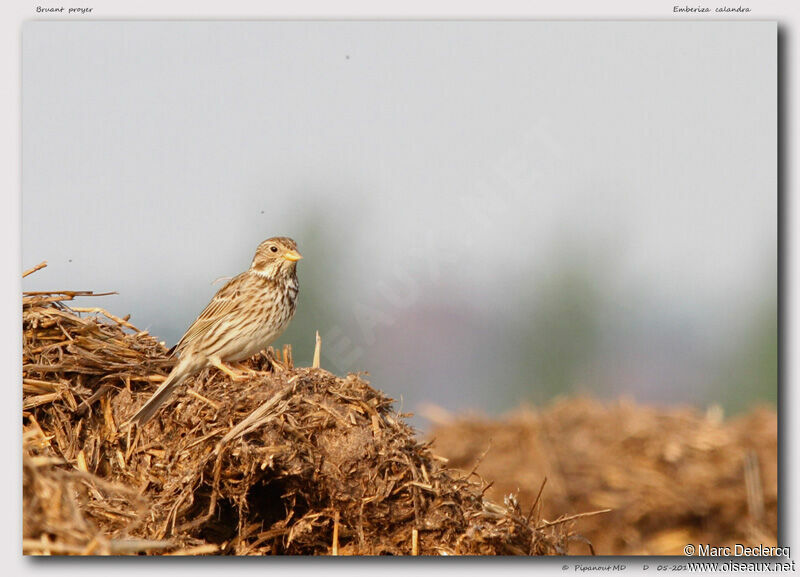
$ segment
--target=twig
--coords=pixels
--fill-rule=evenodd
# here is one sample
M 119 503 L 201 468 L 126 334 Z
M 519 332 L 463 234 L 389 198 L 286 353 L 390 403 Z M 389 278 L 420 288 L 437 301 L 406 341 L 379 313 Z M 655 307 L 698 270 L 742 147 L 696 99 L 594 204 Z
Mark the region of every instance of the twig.
M 318 331 L 316 331 L 315 343 L 315 347 L 312 365 L 312 368 L 320 368 L 321 339 Z
M 332 556 L 338 556 L 339 552 L 339 532 L 340 512 L 337 510 L 334 515 L 333 539 L 332 544 Z
M 547 477 L 545 476 L 535 499 L 532 505 L 526 518 L 526 523 L 529 523 L 535 509 L 540 500 L 543 490 L 547 482 Z
M 590 512 L 581 513 L 562 518 L 557 520 L 543 523 L 536 528 L 540 529 L 552 526 L 576 519 L 586 517 L 595 516 L 595 515 L 607 513 L 612 511 L 612 509 L 608 508 L 606 509 L 598 510 Z
M 481 455 L 480 455 L 472 469 L 466 478 L 468 479 L 475 474 L 482 461 L 486 456 L 490 450 L 492 443 L 492 439 L 489 439 L 489 443 L 487 447 Z
M 215 449 L 215 453 L 219 453 L 221 448 L 230 441 L 245 434 L 260 424 L 259 421 L 265 418 L 269 413 L 280 401 L 291 393 L 292 389 L 287 387 L 281 390 L 270 398 L 234 427 L 219 441 Z
M 755 451 L 751 450 L 745 455 L 744 468 L 744 473 L 747 497 L 748 508 L 751 518 L 758 524 L 762 524 L 764 517 L 764 498 L 759 467 L 758 455 Z
M 164 555 L 171 556 L 193 556 L 211 554 L 217 552 L 220 547 L 216 544 L 209 543 L 167 553 Z
M 106 384 L 103 385 L 88 398 L 81 402 L 78 408 L 78 414 L 84 415 L 88 412 L 91 405 L 98 399 L 104 396 L 107 392 L 113 388 L 111 385 Z
M 138 332 L 138 329 L 127 321 L 126 319 L 120 318 L 99 307 L 72 307 L 72 310 L 77 312 L 94 313 L 102 314 L 111 320 L 121 325 Z M 103 296 L 98 294 L 93 296 Z M 105 293 L 108 294 L 115 294 L 113 293 Z
M 189 394 L 202 401 L 214 408 L 215 410 L 219 410 L 220 408 L 219 404 L 207 398 L 199 393 L 191 389 L 187 391 Z
M 49 393 L 27 398 L 23 402 L 23 409 L 30 409 L 41 405 L 50 403 L 62 397 L 60 392 L 56 392 L 54 393 Z
M 107 543 L 109 551 L 113 554 L 132 553 L 169 548 L 174 544 L 170 541 L 165 541 L 138 539 L 130 540 L 112 540 Z M 23 552 L 30 554 L 35 554 L 40 551 L 44 554 L 58 553 L 59 554 L 69 553 L 76 554 L 84 554 L 86 550 L 86 545 L 75 545 L 67 543 L 49 542 L 33 539 L 23 539 Z
M 47 261 L 42 261 L 42 262 L 30 269 L 29 269 L 23 273 L 22 277 L 24 278 L 35 272 L 44 268 L 47 266 Z

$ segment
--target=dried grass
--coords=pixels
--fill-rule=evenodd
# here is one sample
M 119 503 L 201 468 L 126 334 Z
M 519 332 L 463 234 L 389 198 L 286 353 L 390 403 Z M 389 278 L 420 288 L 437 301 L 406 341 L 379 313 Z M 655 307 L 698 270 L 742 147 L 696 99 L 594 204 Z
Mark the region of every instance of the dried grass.
M 487 495 L 492 498 L 516 490 L 523 508 L 536 500 L 542 477 L 548 478 L 543 514 L 611 508 L 610 514 L 580 522 L 580 530 L 594 545 L 598 554 L 635 554 L 682 555 L 686 543 L 701 543 L 719 546 L 777 544 L 777 416 L 772 409 L 759 408 L 729 421 L 717 407 L 705 412 L 686 407 L 661 408 L 639 405 L 627 400 L 605 403 L 586 398 L 568 398 L 537 411 L 529 408 L 493 420 L 475 415 L 449 419 L 440 408 L 429 412 L 440 423 L 431 431 L 435 450 L 450 459 L 450 465 L 470 471 L 480 459 L 479 473 L 495 482 Z
M 234 383 L 216 369 L 207 369 L 191 379 L 150 424 L 141 429 L 123 430 L 120 425 L 142 405 L 171 368 L 172 360 L 157 339 L 102 309 L 71 309 L 64 303 L 89 292 L 48 292 L 23 295 L 24 552 L 31 554 L 285 554 L 322 555 L 423 554 L 538 555 L 567 553 L 575 518 L 547 521 L 537 514 L 524 514 L 514 497 L 506 497 L 502 506 L 484 499 L 485 485 L 446 466 L 392 408 L 392 401 L 356 374 L 341 379 L 320 368 L 294 368 L 288 348 L 281 355 L 271 350 L 250 361 L 253 379 Z

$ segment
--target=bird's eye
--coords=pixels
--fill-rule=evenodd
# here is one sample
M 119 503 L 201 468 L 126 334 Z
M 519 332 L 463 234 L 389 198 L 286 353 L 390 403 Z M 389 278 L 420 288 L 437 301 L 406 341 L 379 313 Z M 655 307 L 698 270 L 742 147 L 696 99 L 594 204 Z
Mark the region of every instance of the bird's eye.
M 277 253 L 278 252 L 278 248 L 275 246 L 271 246 L 270 249 L 273 253 Z

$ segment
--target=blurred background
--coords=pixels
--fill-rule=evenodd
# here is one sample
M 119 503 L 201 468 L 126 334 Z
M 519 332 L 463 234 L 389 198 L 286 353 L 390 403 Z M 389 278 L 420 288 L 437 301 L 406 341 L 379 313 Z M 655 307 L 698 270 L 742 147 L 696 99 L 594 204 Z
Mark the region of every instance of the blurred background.
M 305 258 L 299 265 L 301 288 L 297 317 L 278 343 L 291 342 L 297 364 L 310 364 L 316 329 L 323 335 L 322 366 L 334 372 L 367 371 L 371 382 L 412 412 L 431 401 L 453 411 L 475 409 L 491 414 L 565 394 L 588 393 L 604 399 L 627 395 L 643 402 L 716 404 L 733 413 L 759 402 L 775 403 L 777 392 L 777 150 L 776 27 L 774 23 L 495 22 L 48 22 L 26 22 L 23 32 L 23 268 L 48 260 L 48 268 L 25 279 L 23 289 L 118 291 L 119 295 L 90 300 L 173 345 L 226 278 L 246 269 L 259 242 L 273 235 L 293 236 Z

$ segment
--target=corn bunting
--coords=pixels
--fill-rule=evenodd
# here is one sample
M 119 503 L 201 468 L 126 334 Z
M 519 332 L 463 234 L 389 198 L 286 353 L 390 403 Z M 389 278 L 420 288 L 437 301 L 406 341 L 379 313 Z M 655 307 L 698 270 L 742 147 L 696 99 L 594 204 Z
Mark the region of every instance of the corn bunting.
M 302 258 L 294 241 L 286 237 L 275 237 L 262 242 L 258 247 L 248 270 L 234 277 L 219 290 L 205 309 L 188 329 L 175 348 L 174 353 L 179 354 L 179 360 L 166 379 L 153 395 L 129 421 L 143 425 L 151 419 L 174 390 L 187 378 L 209 366 L 214 366 L 234 379 L 246 378 L 246 374 L 234 371 L 223 363 L 244 360 L 264 349 L 284 331 L 294 314 L 299 287 L 296 271 L 296 262 Z

